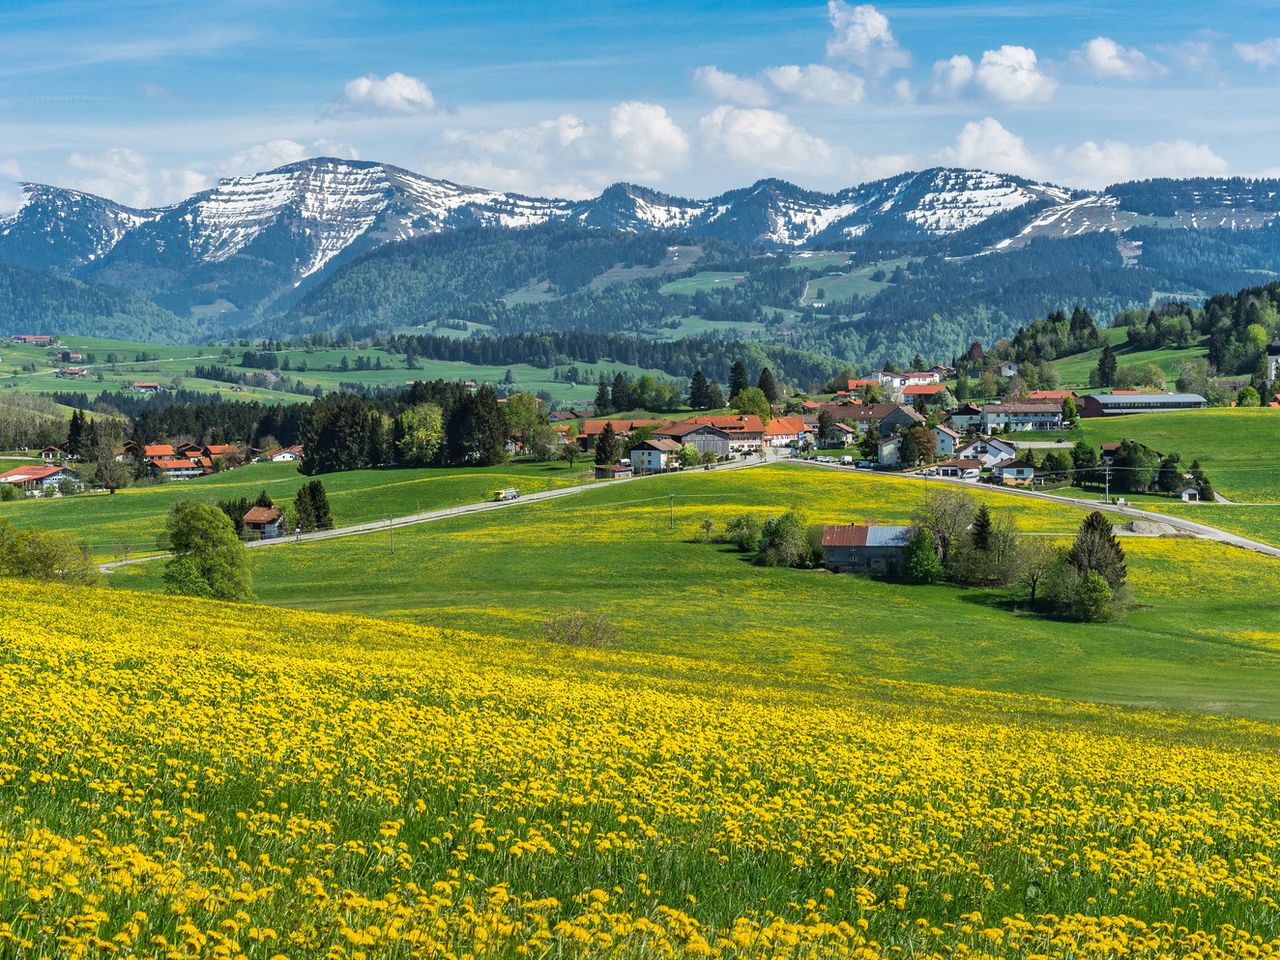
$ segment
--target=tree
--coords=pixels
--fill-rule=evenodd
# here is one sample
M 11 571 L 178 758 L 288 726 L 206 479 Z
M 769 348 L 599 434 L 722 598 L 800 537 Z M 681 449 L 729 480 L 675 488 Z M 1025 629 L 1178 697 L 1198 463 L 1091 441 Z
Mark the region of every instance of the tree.
M 1110 343 L 1104 345 L 1098 361 L 1096 372 L 1098 385 L 1104 387 L 1109 387 L 1114 384 L 1117 372 L 1117 362 L 1114 351 Z
M 561 451 L 561 459 L 565 461 L 571 468 L 575 465 L 581 451 L 577 443 L 572 440 L 565 445 Z
M 597 415 L 602 415 L 611 412 L 611 396 L 608 384 L 602 374 L 598 385 L 594 405 L 594 410 Z
M 1125 439 L 1113 455 L 1112 465 L 1115 470 L 1115 485 L 1118 490 L 1125 492 L 1144 492 L 1150 489 L 1155 479 L 1160 460 L 1158 454 L 1144 445 L 1132 440 Z
M 708 381 L 701 369 L 696 369 L 690 381 L 689 404 L 694 410 L 703 410 L 712 408 L 709 401 Z
M 738 359 L 732 366 L 728 383 L 729 398 L 732 403 L 741 392 L 749 387 L 749 375 L 744 362 Z
M 545 462 L 554 458 L 559 442 L 559 435 L 557 430 L 548 423 L 543 422 L 530 427 L 525 433 L 524 438 L 526 450 L 538 461 Z
M 1205 474 L 1197 458 L 1192 463 L 1189 470 L 1199 498 L 1203 502 L 1214 502 L 1216 497 L 1211 483 Z
M 630 410 L 634 405 L 630 380 L 624 373 L 620 372 L 614 376 L 610 397 L 610 402 L 613 410 L 618 411 Z
M 615 432 L 612 421 L 607 421 L 597 441 L 595 451 L 595 462 L 599 465 L 613 465 L 619 462 L 621 455 L 621 443 Z
M 1069 396 L 1063 399 L 1062 408 L 1062 418 L 1064 422 L 1074 422 L 1078 417 L 1078 406 L 1074 397 Z
M 877 460 L 880 436 L 878 430 L 874 424 L 869 424 L 858 440 L 858 449 L 862 459 L 873 462 Z
M 909 543 L 906 561 L 907 578 L 917 583 L 939 583 L 944 577 L 944 569 L 939 557 L 936 540 L 932 531 L 922 528 L 917 528 Z
M 923 502 L 913 515 L 913 524 L 933 532 L 944 566 L 948 562 L 952 550 L 973 521 L 976 509 L 973 497 L 965 491 L 947 490 L 931 490 L 926 494 Z
M 713 380 L 708 380 L 707 385 L 707 407 L 704 409 L 720 409 L 726 407 L 726 401 L 720 386 Z
M 492 387 L 486 384 L 473 395 L 466 395 L 458 403 L 450 415 L 446 430 L 445 444 L 449 460 L 455 464 L 481 466 L 496 464 L 505 459 L 506 428 L 496 394 Z
M 726 538 L 729 542 L 735 545 L 740 552 L 750 552 L 759 549 L 762 531 L 762 525 L 754 514 L 742 514 L 732 520 L 727 524 L 725 532 Z
M 438 455 L 444 439 L 443 413 L 440 407 L 433 403 L 421 403 L 407 408 L 395 418 L 393 432 L 396 457 L 399 463 L 410 466 L 424 466 L 434 461 Z
M 1111 523 L 1101 511 L 1093 511 L 1083 521 L 1073 544 L 1068 553 L 1068 559 L 1082 577 L 1093 571 L 1104 579 L 1113 592 L 1124 585 L 1127 575 L 1124 552 L 1115 535 Z
M 333 529 L 333 520 L 325 486 L 321 480 L 312 480 L 300 487 L 293 500 L 294 523 L 301 532 L 306 533 L 318 530 Z
M 970 380 L 964 371 L 960 371 L 957 375 L 956 384 L 954 395 L 957 401 L 965 401 L 969 399 L 971 392 Z
M 971 530 L 972 543 L 975 550 L 986 552 L 990 551 L 992 544 L 992 520 L 990 512 L 987 506 L 983 504 L 978 509 L 973 522 Z
M 1242 407 L 1256 407 L 1262 405 L 1258 391 L 1253 387 L 1247 385 L 1240 389 L 1237 395 L 1236 400 L 1237 406 Z
M 87 544 L 78 544 L 66 534 L 35 528 L 15 530 L 7 520 L 0 519 L 0 577 L 9 577 L 77 584 L 95 584 L 101 579 Z
M 358 469 L 369 465 L 370 430 L 371 422 L 368 410 L 361 399 L 351 394 L 337 393 L 319 399 L 309 408 L 303 433 L 306 455 L 299 466 L 302 472 L 309 475 Z
M 114 494 L 117 490 L 128 486 L 133 478 L 132 470 L 124 462 L 116 460 L 114 456 L 109 455 L 98 460 L 93 469 L 92 480 L 94 484 Z
M 899 462 L 905 467 L 914 467 L 920 462 L 921 453 L 917 435 L 911 430 L 906 430 L 901 435 L 899 454 Z
M 244 544 L 237 538 L 232 521 L 223 511 L 214 506 L 188 501 L 174 503 L 166 525 L 166 535 L 169 548 L 174 555 L 166 567 L 165 580 L 170 592 L 184 592 L 225 600 L 242 601 L 252 599 L 252 583 Z
M 1082 575 L 1076 590 L 1074 612 L 1078 619 L 1088 622 L 1099 622 L 1112 619 L 1114 594 L 1111 586 L 1098 572 L 1091 570 Z
M 770 404 L 778 402 L 781 397 L 781 391 L 771 371 L 768 367 L 763 367 L 758 379 L 757 386 L 763 393 Z
M 765 425 L 770 421 L 771 406 L 763 391 L 757 387 L 747 387 L 735 395 L 732 402 L 737 413 L 745 415 L 757 415 Z
M 1173 493 L 1183 485 L 1183 474 L 1180 454 L 1175 452 L 1166 456 L 1161 462 L 1155 477 L 1155 488 L 1164 493 Z
M 767 518 L 762 526 L 759 550 L 755 562 L 763 566 L 799 567 L 808 565 L 810 553 L 806 522 L 799 511 L 793 508 L 781 515 Z
M 824 409 L 820 411 L 817 422 L 819 446 L 822 446 L 833 439 L 836 431 L 836 424 L 834 416 L 828 410 Z
M 919 424 L 905 431 L 904 438 L 904 444 L 909 439 L 915 443 L 916 462 L 932 462 L 935 458 L 937 443 L 937 436 L 930 428 L 923 424 Z
M 529 431 L 534 427 L 548 422 L 546 409 L 539 399 L 527 393 L 517 393 L 510 396 L 501 407 L 501 414 L 509 435 L 526 439 Z
M 1062 554 L 1045 538 L 1024 536 L 1018 539 L 1017 550 L 1018 581 L 1029 589 L 1029 602 L 1033 607 L 1037 602 L 1037 591 L 1053 565 Z

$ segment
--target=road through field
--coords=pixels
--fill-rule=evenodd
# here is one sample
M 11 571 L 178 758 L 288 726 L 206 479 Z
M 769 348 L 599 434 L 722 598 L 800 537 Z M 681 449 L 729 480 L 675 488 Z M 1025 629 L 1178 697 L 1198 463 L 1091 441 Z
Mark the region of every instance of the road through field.
M 248 541 L 246 547 L 259 548 L 308 541 L 325 540 L 365 534 L 392 531 L 400 528 L 474 513 L 511 507 L 519 504 L 554 499 L 600 488 L 601 484 L 597 482 L 564 487 L 523 495 L 512 501 L 484 501 L 399 517 L 393 517 L 298 535 L 289 535 L 269 540 Z M 722 464 L 712 467 L 715 472 L 747 469 L 778 462 L 780 458 L 772 457 L 765 459 L 753 459 Z M 147 556 L 109 562 L 98 565 L 101 572 L 108 573 L 123 567 L 164 558 L 169 554 L 154 554 Z M 663 473 L 609 481 L 610 485 L 640 482 Z

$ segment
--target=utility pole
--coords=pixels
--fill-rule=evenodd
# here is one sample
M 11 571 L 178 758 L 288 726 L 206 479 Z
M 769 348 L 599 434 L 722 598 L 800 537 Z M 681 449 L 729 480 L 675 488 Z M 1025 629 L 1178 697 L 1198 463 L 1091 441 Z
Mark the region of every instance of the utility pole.
M 1104 502 L 1110 504 L 1109 487 L 1112 467 L 1109 464 L 1105 466 L 1104 473 L 1104 481 L 1105 485 Z

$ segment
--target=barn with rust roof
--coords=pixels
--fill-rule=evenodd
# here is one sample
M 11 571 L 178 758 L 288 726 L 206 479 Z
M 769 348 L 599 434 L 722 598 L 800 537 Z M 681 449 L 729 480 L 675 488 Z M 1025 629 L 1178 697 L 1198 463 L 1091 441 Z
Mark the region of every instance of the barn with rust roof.
M 846 572 L 893 576 L 901 576 L 905 569 L 909 544 L 915 531 L 913 526 L 867 524 L 825 525 L 822 538 L 823 566 L 833 572 L 842 573 Z

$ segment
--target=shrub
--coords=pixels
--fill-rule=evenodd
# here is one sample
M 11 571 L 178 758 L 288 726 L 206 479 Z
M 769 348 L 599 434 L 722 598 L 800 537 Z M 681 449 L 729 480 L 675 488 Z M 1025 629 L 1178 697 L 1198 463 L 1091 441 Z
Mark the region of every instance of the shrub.
M 1095 571 L 1089 570 L 1079 581 L 1075 598 L 1075 614 L 1078 619 L 1089 622 L 1099 622 L 1111 619 L 1113 615 L 1113 592 L 1107 581 Z
M 728 522 L 725 531 L 725 536 L 727 541 L 735 545 L 740 552 L 750 552 L 759 549 L 762 531 L 761 524 L 757 517 L 751 514 L 744 514 Z
M 551 616 L 544 624 L 544 637 L 550 642 L 576 647 L 591 648 L 601 648 L 613 645 L 616 640 L 616 631 L 603 612 L 591 615 L 578 611 L 572 611 Z
M 906 576 L 915 583 L 937 583 L 944 579 L 945 573 L 939 556 L 935 538 L 930 529 L 918 528 L 912 538 L 908 549 L 906 565 Z
M 763 525 L 760 540 L 760 547 L 755 563 L 764 566 L 802 567 L 811 565 L 812 556 L 806 523 L 801 513 L 793 508 L 780 516 L 767 518 Z

